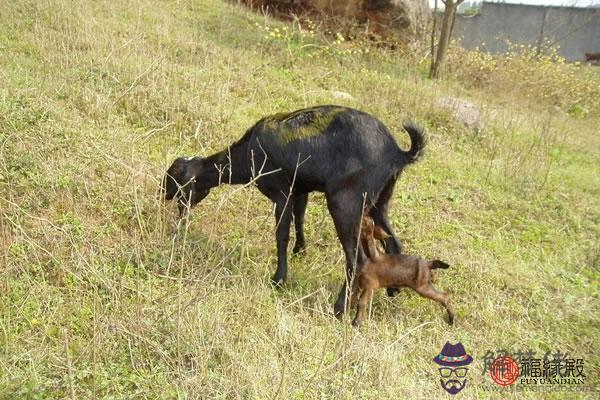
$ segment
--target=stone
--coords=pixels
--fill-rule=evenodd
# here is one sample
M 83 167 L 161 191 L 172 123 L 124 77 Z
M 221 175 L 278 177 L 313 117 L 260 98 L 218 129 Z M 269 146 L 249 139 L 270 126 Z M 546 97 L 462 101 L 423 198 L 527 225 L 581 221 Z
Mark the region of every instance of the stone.
M 435 101 L 435 105 L 441 109 L 450 112 L 457 121 L 470 130 L 477 133 L 483 132 L 485 125 L 483 121 L 479 107 L 473 103 L 467 100 L 455 97 L 448 96 L 439 98 Z

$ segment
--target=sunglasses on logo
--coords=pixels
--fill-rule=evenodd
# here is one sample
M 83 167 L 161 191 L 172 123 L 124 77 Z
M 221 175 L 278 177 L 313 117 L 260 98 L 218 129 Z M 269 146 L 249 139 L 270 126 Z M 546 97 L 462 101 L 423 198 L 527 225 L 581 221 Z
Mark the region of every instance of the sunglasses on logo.
M 443 368 L 438 368 L 440 373 L 441 377 L 447 378 L 451 376 L 454 373 L 457 377 L 461 378 L 465 377 L 468 371 L 468 368 L 463 367 L 459 368 L 447 368 L 441 367 Z

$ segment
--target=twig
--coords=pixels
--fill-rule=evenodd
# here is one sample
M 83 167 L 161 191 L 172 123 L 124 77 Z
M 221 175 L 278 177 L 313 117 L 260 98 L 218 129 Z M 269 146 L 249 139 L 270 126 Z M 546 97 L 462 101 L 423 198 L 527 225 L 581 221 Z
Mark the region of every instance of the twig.
M 429 321 L 430 322 L 425 322 L 411 329 L 393 342 L 388 345 L 388 348 L 392 347 L 404 338 L 413 332 L 422 327 L 428 325 L 433 324 L 433 322 Z
M 114 100 L 112 104 L 113 106 L 130 92 L 140 81 L 143 77 L 153 70 L 155 66 L 162 62 L 163 58 L 159 58 L 159 59 L 155 61 L 144 71 L 139 75 L 138 75 L 130 86 L 120 95 Z

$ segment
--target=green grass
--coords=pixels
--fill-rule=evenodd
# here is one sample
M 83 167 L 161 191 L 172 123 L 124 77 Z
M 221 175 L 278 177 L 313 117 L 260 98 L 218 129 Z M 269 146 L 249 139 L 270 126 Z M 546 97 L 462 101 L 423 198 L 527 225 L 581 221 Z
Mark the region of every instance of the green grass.
M 131 1 L 16 1 L 0 8 L 0 303 L 0 399 L 85 398 L 437 398 L 443 395 L 432 359 L 446 341 L 461 341 L 476 360 L 461 398 L 502 397 L 481 388 L 491 380 L 481 373 L 486 350 L 562 350 L 584 360 L 588 383 L 600 383 L 600 287 L 600 181 L 600 117 L 597 109 L 577 118 L 553 103 L 499 93 L 495 86 L 464 84 L 464 79 L 435 82 L 424 79 L 426 67 L 418 57 L 371 48 L 368 54 L 347 54 L 346 47 L 323 36 L 304 37 L 290 24 L 291 37 L 267 38 L 260 26 L 283 27 L 282 23 L 217 0 L 171 2 Z M 380 293 L 374 299 L 370 320 L 358 331 L 332 317 L 332 306 L 343 275 L 343 255 L 321 194 L 310 195 L 306 226 L 308 249 L 302 257 L 291 259 L 288 285 L 279 292 L 268 285 L 275 268 L 274 220 L 270 203 L 255 189 L 217 188 L 194 210 L 190 222 L 175 236 L 175 206 L 159 202 L 156 189 L 167 166 L 178 155 L 207 155 L 238 139 L 253 122 L 266 115 L 324 103 L 338 103 L 369 111 L 384 121 L 404 147 L 409 139 L 400 126 L 409 117 L 426 127 L 430 139 L 425 158 L 402 173 L 392 203 L 392 221 L 408 252 L 448 261 L 453 267 L 438 274 L 438 287 L 449 292 L 458 317 L 455 327 L 448 327 L 441 307 L 406 290 L 393 300 Z M 432 107 L 437 96 L 467 96 L 483 107 L 487 128 L 482 136 L 468 133 L 446 113 Z M 334 99 L 332 91 L 348 92 L 354 99 Z

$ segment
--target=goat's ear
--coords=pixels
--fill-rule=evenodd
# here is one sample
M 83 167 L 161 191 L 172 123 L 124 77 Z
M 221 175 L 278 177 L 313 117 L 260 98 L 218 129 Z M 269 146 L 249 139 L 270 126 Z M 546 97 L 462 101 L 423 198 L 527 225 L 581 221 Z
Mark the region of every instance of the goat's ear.
M 431 260 L 431 265 L 430 269 L 446 269 L 450 267 L 449 264 L 439 260 L 433 260 L 432 262 Z
M 377 225 L 375 225 L 374 228 L 373 235 L 375 239 L 384 240 L 391 237 L 391 235 L 387 233 L 384 229 Z
M 162 182 L 162 190 L 165 196 L 165 200 L 172 200 L 177 193 L 179 189 L 185 182 L 183 182 L 184 178 L 186 174 L 187 164 L 187 160 L 184 158 L 177 158 L 168 169 L 166 172 Z

